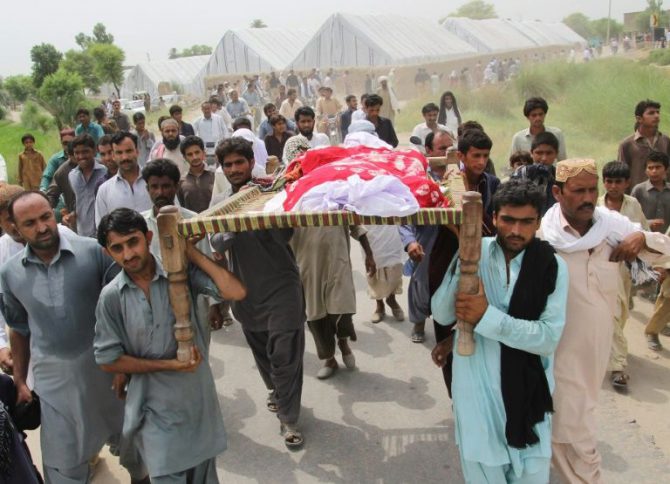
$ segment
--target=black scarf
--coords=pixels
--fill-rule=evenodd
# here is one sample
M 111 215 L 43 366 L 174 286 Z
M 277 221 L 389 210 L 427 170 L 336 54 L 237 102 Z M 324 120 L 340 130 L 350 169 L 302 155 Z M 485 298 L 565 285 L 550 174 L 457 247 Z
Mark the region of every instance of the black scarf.
M 540 440 L 533 430 L 533 426 L 537 423 L 543 421 L 547 412 L 553 412 L 553 402 L 540 356 L 509 347 L 501 343 L 501 386 L 507 421 L 505 431 L 508 445 L 515 448 L 523 448 L 536 443 Z M 549 295 L 554 292 L 558 268 L 553 249 L 547 242 L 534 238 L 526 249 L 517 281 L 514 288 L 509 307 L 508 314 L 513 317 L 526 320 L 538 320 L 544 310 Z

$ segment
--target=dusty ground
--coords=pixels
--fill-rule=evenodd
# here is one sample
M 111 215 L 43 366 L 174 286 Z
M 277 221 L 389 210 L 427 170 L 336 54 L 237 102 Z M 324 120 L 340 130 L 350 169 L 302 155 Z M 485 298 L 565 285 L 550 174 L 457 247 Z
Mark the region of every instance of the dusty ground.
M 359 248 L 353 247 L 359 314 L 355 317 L 359 339 L 353 346 L 359 368 L 354 371 L 340 370 L 331 380 L 319 381 L 314 377 L 320 366 L 311 336 L 307 335 L 302 422 L 306 440 L 304 451 L 287 452 L 279 436 L 277 418 L 265 409 L 265 392 L 238 324 L 214 334 L 210 360 L 214 374 L 229 438 L 229 449 L 217 460 L 221 482 L 281 482 L 285 483 L 310 482 L 461 482 L 460 467 L 453 439 L 453 419 L 449 401 L 440 373 L 429 360 L 434 337 L 429 326 L 427 342 L 421 345 L 409 342 L 410 323 L 384 322 L 374 326 L 368 319 L 373 307 L 366 294 Z M 631 350 L 630 365 L 631 380 L 629 394 L 619 394 L 604 382 L 599 410 L 600 426 L 599 437 L 606 483 L 661 483 L 670 472 L 670 420 L 667 415 L 670 393 L 670 352 L 653 353 L 647 350 L 642 331 L 653 305 L 636 297 L 636 305 L 626 330 Z M 129 481 L 116 459 L 104 451 L 93 482 L 97 484 L 125 483 Z M 38 461 L 38 436 L 34 432 L 28 439 Z M 663 343 L 670 348 L 670 338 L 662 337 Z

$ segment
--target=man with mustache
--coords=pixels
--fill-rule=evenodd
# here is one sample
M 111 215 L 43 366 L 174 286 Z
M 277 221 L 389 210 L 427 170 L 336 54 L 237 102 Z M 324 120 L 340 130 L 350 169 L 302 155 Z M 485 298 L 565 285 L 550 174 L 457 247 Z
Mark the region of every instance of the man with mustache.
M 447 275 L 432 299 L 432 312 L 437 322 L 450 326 L 458 319 L 474 325 L 475 352 L 467 357 L 453 351 L 452 399 L 456 424 L 456 437 L 465 481 L 469 483 L 492 482 L 518 482 L 544 484 L 549 481 L 552 398 L 552 362 L 565 322 L 565 309 L 568 287 L 567 268 L 548 243 L 534 237 L 540 223 L 545 194 L 541 188 L 527 180 L 514 180 L 500 186 L 493 197 L 493 220 L 498 235 L 482 239 L 480 270 L 480 290 L 478 295 L 459 293 L 460 265 L 456 257 L 447 271 Z M 446 362 L 446 354 L 433 352 L 433 361 L 441 368 Z
M 180 176 L 177 166 L 168 159 L 156 159 L 147 164 L 142 171 L 141 175 L 145 182 L 149 196 L 153 204 L 152 208 L 141 213 L 147 224 L 149 230 L 154 234 L 158 234 L 158 226 L 157 217 L 161 208 L 170 205 L 174 205 L 177 191 L 179 186 Z M 204 297 L 197 297 L 196 312 L 203 321 L 209 320 L 211 329 L 217 330 L 221 328 L 226 316 L 230 319 L 226 312 L 222 314 L 222 307 L 213 300 L 211 306 Z M 195 245 L 202 253 L 211 258 L 212 252 L 207 238 L 204 238 Z M 159 258 L 161 257 L 159 238 L 157 235 L 150 240 L 150 250 L 153 255 Z M 180 215 L 185 219 L 195 217 L 196 213 L 183 207 L 179 207 Z M 210 335 L 208 331 L 204 338 L 209 346 Z
M 149 155 L 148 161 L 160 158 L 164 158 L 174 162 L 179 169 L 182 177 L 188 172 L 189 166 L 181 153 L 180 146 L 183 137 L 179 135 L 180 130 L 178 122 L 172 118 L 166 118 L 160 124 L 162 139 L 155 143 Z
M 543 218 L 539 236 L 550 243 L 567 264 L 569 275 L 569 290 L 565 328 L 556 352 L 554 371 L 556 385 L 553 397 L 555 411 L 552 436 L 553 464 L 565 482 L 601 483 L 601 457 L 596 448 L 597 440 L 595 411 L 601 386 L 606 373 L 611 349 L 620 280 L 618 261 L 634 261 L 638 256 L 650 264 L 660 263 L 659 254 L 670 255 L 670 239 L 662 234 L 642 231 L 641 227 L 617 212 L 596 206 L 598 195 L 598 174 L 595 161 L 587 159 L 570 159 L 557 163 L 555 182 L 552 191 L 557 203 L 548 210 Z
M 137 138 L 134 134 L 127 132 L 116 132 L 112 138 L 112 147 L 114 160 L 118 166 L 118 172 L 99 187 L 96 198 L 95 207 L 95 226 L 98 226 L 102 217 L 117 208 L 131 208 L 137 211 L 144 211 L 152 208 L 152 203 L 147 192 L 146 184 L 140 175 L 138 160 Z
M 8 208 L 9 218 L 26 245 L 23 251 L 5 263 L 0 271 L 0 283 L 3 290 L 0 307 L 11 330 L 10 337 L 18 404 L 32 401 L 33 397 L 27 383 L 28 365 L 32 362 L 35 392 L 40 396 L 41 416 L 41 451 L 46 483 L 84 484 L 90 482 L 89 462 L 113 436 L 120 434 L 123 422 L 123 402 L 115 397 L 112 389 L 115 376 L 102 372 L 95 363 L 93 345 L 95 326 L 95 307 L 113 260 L 106 257 L 93 239 L 79 236 L 58 227 L 50 204 L 44 193 L 27 191 L 13 197 Z M 145 482 L 146 472 L 138 466 L 131 472 L 131 483 Z

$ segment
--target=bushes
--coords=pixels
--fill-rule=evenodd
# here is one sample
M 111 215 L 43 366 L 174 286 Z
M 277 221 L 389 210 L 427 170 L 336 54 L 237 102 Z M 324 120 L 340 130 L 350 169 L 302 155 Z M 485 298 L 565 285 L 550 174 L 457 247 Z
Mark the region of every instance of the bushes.
M 53 119 L 42 111 L 35 103 L 28 101 L 24 106 L 21 116 L 21 122 L 28 130 L 39 130 L 45 133 L 53 126 Z
M 670 49 L 657 49 L 651 51 L 646 62 L 656 64 L 662 66 L 670 65 Z

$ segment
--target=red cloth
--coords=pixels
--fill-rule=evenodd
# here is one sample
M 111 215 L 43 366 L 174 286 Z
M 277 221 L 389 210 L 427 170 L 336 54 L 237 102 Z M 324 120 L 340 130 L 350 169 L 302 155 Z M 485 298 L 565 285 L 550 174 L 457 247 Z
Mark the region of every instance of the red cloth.
M 380 175 L 393 175 L 408 187 L 422 208 L 441 206 L 445 205 L 445 199 L 436 183 L 426 175 L 427 161 L 423 155 L 415 150 L 397 151 L 371 148 L 360 146 L 353 148 L 333 147 L 310 150 L 292 162 L 286 170 L 290 171 L 298 163 L 302 170 L 303 176 L 286 187 L 287 197 L 284 203 L 284 210 L 288 211 L 313 187 L 332 181 L 348 179 L 351 175 L 358 175 L 361 179 L 366 181 Z

